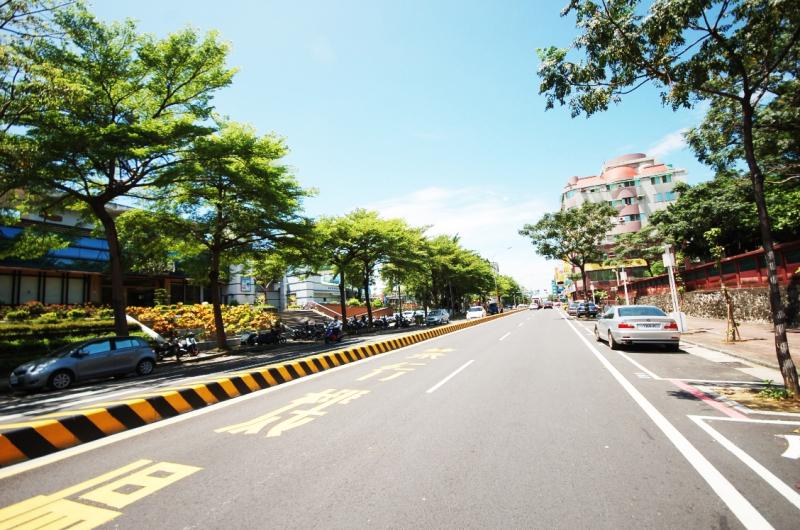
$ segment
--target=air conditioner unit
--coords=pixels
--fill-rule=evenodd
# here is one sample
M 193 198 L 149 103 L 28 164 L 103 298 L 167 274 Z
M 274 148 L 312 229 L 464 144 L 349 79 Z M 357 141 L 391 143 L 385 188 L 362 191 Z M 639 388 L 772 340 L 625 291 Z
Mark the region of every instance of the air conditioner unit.
M 620 224 L 625 223 L 626 219 L 625 217 L 619 217 L 618 220 Z

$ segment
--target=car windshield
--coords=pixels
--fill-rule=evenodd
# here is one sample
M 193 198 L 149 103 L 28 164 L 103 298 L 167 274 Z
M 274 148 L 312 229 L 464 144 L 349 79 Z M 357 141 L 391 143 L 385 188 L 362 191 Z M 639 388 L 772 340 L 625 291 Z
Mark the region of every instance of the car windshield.
M 471 307 L 469 310 L 469 312 L 478 312 L 482 311 L 482 308 L 480 307 Z
M 635 306 L 633 307 L 620 307 L 618 310 L 620 317 L 646 316 L 666 316 L 666 314 L 662 311 L 656 307 L 646 306 Z
M 69 344 L 61 347 L 57 349 L 52 352 L 47 354 L 47 357 L 66 357 L 70 355 L 79 345 L 74 344 Z
M 443 313 L 442 312 L 441 310 L 434 310 L 430 312 L 429 311 L 429 315 L 433 316 L 437 316 Z

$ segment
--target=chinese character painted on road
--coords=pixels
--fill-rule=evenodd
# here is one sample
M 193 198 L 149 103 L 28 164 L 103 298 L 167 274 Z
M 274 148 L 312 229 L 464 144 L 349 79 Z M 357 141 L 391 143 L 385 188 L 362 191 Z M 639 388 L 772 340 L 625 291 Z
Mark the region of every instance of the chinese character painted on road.
M 387 381 L 401 376 L 416 369 L 419 366 L 425 366 L 425 363 L 420 363 L 403 362 L 391 365 L 390 365 L 375 369 L 373 371 L 357 380 L 362 381 L 383 373 L 389 373 L 391 374 L 378 380 L 382 381 Z
M 335 404 L 345 405 L 368 393 L 370 391 L 346 389 L 340 390 L 328 389 L 321 392 L 311 393 L 292 401 L 290 404 L 248 421 L 214 430 L 218 433 L 227 432 L 233 434 L 259 434 L 267 425 L 275 424 L 266 432 L 266 437 L 276 437 L 289 430 L 306 424 L 321 416 L 326 415 L 325 409 Z
M 409 359 L 430 360 L 434 360 L 439 358 L 445 356 L 446 353 L 453 351 L 453 348 L 431 348 L 419 353 L 413 354 L 407 357 Z

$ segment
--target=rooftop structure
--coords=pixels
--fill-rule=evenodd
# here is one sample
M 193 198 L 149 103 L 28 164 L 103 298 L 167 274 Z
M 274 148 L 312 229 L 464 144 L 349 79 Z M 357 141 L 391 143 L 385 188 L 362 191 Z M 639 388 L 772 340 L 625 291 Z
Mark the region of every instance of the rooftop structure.
M 603 164 L 601 174 L 597 176 L 580 177 L 572 176 L 563 190 L 561 199 L 562 209 L 577 207 L 586 202 L 607 202 L 617 209 L 616 223 L 609 236 L 638 231 L 647 224 L 649 215 L 656 211 L 664 209 L 678 198 L 673 189 L 676 183 L 686 181 L 686 171 L 657 161 L 654 157 L 641 153 L 632 153 L 611 159 Z

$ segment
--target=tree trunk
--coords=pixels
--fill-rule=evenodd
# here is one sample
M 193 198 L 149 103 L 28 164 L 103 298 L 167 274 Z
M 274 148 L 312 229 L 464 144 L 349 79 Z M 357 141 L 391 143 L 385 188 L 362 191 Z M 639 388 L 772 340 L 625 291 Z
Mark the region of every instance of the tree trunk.
M 212 249 L 209 276 L 209 284 L 214 320 L 216 340 L 218 348 L 224 350 L 228 349 L 226 336 L 222 314 L 221 307 L 219 278 L 220 278 L 220 252 Z
M 342 316 L 341 320 L 343 327 L 345 324 L 347 319 L 346 304 L 345 279 L 344 266 L 342 266 L 339 271 L 339 277 L 340 281 L 339 285 L 340 299 L 340 307 Z
M 795 400 L 800 400 L 800 389 L 796 367 L 790 354 L 786 328 L 786 314 L 779 287 L 773 240 L 771 229 L 771 222 L 769 218 L 764 193 L 764 177 L 757 163 L 755 156 L 752 133 L 753 125 L 753 111 L 748 93 L 744 93 L 743 102 L 743 142 L 745 154 L 753 186 L 754 197 L 757 208 L 759 224 L 767 267 L 769 288 L 769 297 L 774 328 L 776 352 L 778 363 L 783 377 L 786 390 L 792 394 Z
M 114 331 L 117 336 L 128 336 L 128 326 L 126 316 L 126 304 L 124 295 L 122 257 L 118 236 L 114 219 L 105 208 L 105 204 L 92 204 L 93 213 L 97 216 L 103 226 L 109 250 L 111 281 L 111 299 L 114 318 Z
M 370 295 L 370 289 L 369 285 L 370 281 L 370 273 L 369 268 L 365 266 L 364 275 L 364 285 L 363 285 L 365 296 L 365 301 L 367 310 L 369 325 L 372 326 L 373 320 L 372 308 L 371 304 Z

